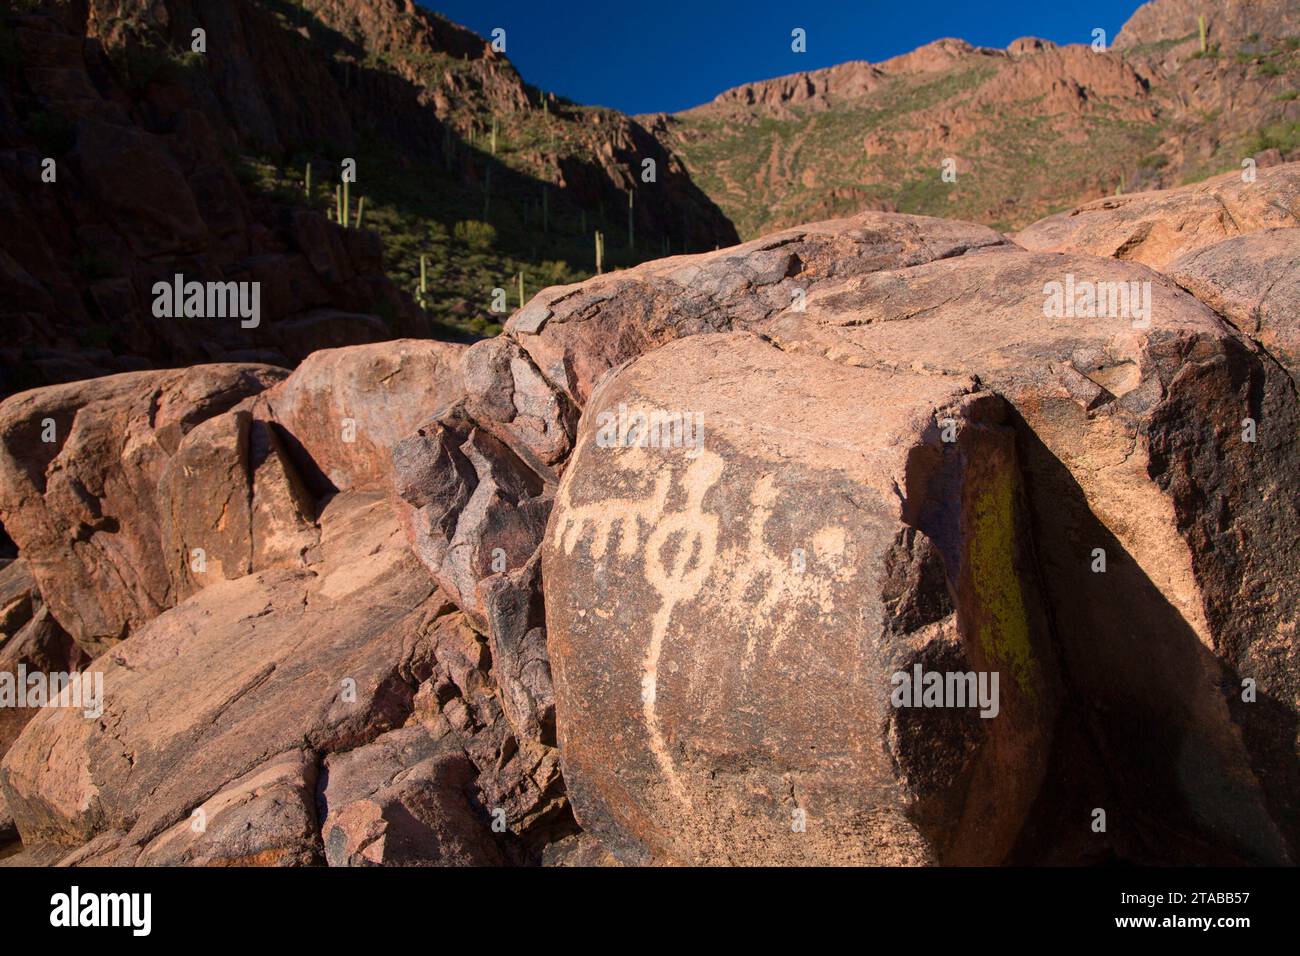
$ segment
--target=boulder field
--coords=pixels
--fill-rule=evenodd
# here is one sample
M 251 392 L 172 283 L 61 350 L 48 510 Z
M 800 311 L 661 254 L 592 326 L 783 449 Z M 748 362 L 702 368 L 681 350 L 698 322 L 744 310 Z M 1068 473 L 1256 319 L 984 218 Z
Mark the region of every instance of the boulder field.
M 0 670 L 68 668 L 103 679 L 102 714 L 49 706 L 0 723 L 0 827 L 23 842 L 6 864 L 488 865 L 1294 863 L 1300 856 L 1300 594 L 1300 368 L 1300 164 L 1093 203 L 1008 236 L 968 223 L 879 212 L 798 227 L 711 253 L 663 259 L 536 294 L 497 337 L 466 346 L 410 339 L 314 352 L 294 373 L 249 363 L 130 373 L 23 392 L 0 403 L 0 519 L 19 551 L 0 573 Z

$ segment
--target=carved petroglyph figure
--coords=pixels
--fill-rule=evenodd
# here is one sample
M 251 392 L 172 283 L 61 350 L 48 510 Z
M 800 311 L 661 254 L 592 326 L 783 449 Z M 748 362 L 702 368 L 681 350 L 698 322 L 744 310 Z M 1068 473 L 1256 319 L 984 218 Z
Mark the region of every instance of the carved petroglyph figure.
M 646 496 L 604 499 L 575 507 L 566 484 L 560 491 L 555 513 L 563 516 L 553 530 L 553 544 L 570 555 L 585 538 L 593 561 L 641 558 L 641 574 L 662 600 L 651 621 L 651 633 L 641 668 L 641 702 L 650 748 L 672 794 L 684 803 L 688 800 L 659 723 L 656 705 L 660 664 L 672 615 L 679 606 L 697 598 L 715 570 L 722 576 L 725 600 L 774 630 L 766 652 L 774 654 L 796 625 L 798 613 L 811 603 L 821 617 L 833 612 L 831 587 L 851 575 L 844 529 L 827 525 L 812 535 L 812 552 L 823 573 L 793 567 L 789 556 L 772 551 L 764 536 L 779 494 L 774 475 L 761 476 L 749 497 L 752 506 L 744 542 L 718 552 L 719 524 L 717 515 L 704 509 L 704 497 L 719 482 L 725 466 L 721 456 L 705 450 L 680 475 L 681 509 L 668 508 L 675 477 L 668 463 L 663 463 Z M 760 628 L 755 627 L 748 639 L 740 668 L 747 671 L 757 657 Z M 631 450 L 628 462 L 630 472 L 644 474 L 646 469 L 637 466 L 644 450 Z
M 664 514 L 673 476 L 667 470 L 657 476 L 650 494 L 642 499 L 609 499 L 574 508 L 569 502 L 567 486 L 560 491 L 559 512 L 566 516 L 555 528 L 555 543 L 570 555 L 586 530 L 591 529 L 590 555 L 596 562 L 606 557 L 613 535 L 618 535 L 617 555 L 632 559 L 640 549 L 642 532 L 648 531 L 643 562 L 643 576 L 661 597 L 660 606 L 653 618 L 651 638 L 643 661 L 641 691 L 643 712 L 653 754 L 674 796 L 685 798 L 658 721 L 656 706 L 658 670 L 666 633 L 675 606 L 698 595 L 717 555 L 718 517 L 703 511 L 703 497 L 715 485 L 723 470 L 723 460 L 714 453 L 705 451 L 686 469 L 682 482 L 686 497 L 684 510 Z

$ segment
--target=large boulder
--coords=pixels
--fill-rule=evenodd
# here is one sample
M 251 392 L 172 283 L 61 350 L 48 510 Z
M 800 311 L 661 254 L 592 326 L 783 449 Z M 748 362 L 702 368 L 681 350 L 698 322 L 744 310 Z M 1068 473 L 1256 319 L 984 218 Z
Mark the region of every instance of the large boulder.
M 386 487 L 392 448 L 441 408 L 458 399 L 463 391 L 460 362 L 464 346 L 443 342 L 407 339 L 313 352 L 285 381 L 266 392 L 255 411 L 278 426 L 296 463 L 314 493 L 321 494 L 334 490 Z
M 1180 256 L 1222 240 L 1267 229 L 1300 226 L 1300 162 L 1258 169 L 1252 180 L 1241 172 L 1230 172 L 1196 184 L 1174 189 L 1135 193 L 1098 199 L 1036 222 L 1013 236 L 1016 242 L 1027 249 L 1042 252 L 1080 252 L 1123 259 L 1162 269 Z
M 508 330 L 545 376 L 585 411 L 601 374 L 673 337 L 714 328 L 749 328 L 782 350 L 889 374 L 900 403 L 926 395 L 913 376 L 977 382 L 1006 403 L 1053 646 L 1062 664 L 1064 722 L 1081 729 L 1053 759 L 1066 765 L 1096 766 L 1092 752 L 1104 753 L 1106 772 L 1084 773 L 1065 796 L 1074 807 L 1109 808 L 1114 823 L 1097 841 L 1109 851 L 1152 860 L 1284 861 L 1296 854 L 1296 713 L 1300 684 L 1293 653 L 1300 558 L 1288 542 L 1300 527 L 1293 477 L 1300 469 L 1300 411 L 1292 382 L 1253 343 L 1170 281 L 1138 265 L 1084 256 L 1030 254 L 1002 242 L 952 238 L 959 225 L 940 226 L 934 245 L 899 239 L 929 234 L 932 220 L 868 213 L 854 220 L 804 227 L 797 236 L 606 277 L 576 290 L 548 291 L 516 317 Z M 680 824 L 648 775 L 646 791 L 583 788 L 580 773 L 571 783 L 577 816 L 611 820 L 625 858 L 660 855 L 698 858 L 738 837 L 726 817 Z M 601 746 L 566 730 L 565 704 L 581 694 L 566 687 L 570 667 L 616 669 L 635 622 L 611 613 L 600 645 L 569 645 L 578 610 L 601 619 L 610 607 L 583 603 L 593 592 L 582 561 L 570 571 L 548 537 L 546 613 L 562 750 Z M 645 714 L 611 690 L 598 696 L 575 728 L 614 727 L 622 743 L 647 736 Z M 648 493 L 601 458 L 584 455 L 558 464 L 570 489 L 587 487 L 593 508 L 600 479 Z M 833 265 L 806 276 L 801 254 L 768 268 L 773 256 L 797 251 L 806 239 L 839 250 Z M 731 297 L 717 314 L 718 260 L 730 257 Z M 629 526 L 608 542 L 609 553 L 639 541 Z M 718 374 L 713 389 L 741 390 L 744 377 Z M 562 498 L 551 518 L 551 535 L 571 520 Z M 671 300 L 659 292 L 670 268 L 682 282 Z M 752 522 L 759 508 L 728 511 L 728 524 Z M 816 420 L 835 421 L 841 410 L 826 400 Z M 671 395 L 647 390 L 660 409 L 679 405 Z M 654 333 L 634 334 L 638 313 Z M 746 277 L 760 270 L 771 279 L 757 284 Z M 698 634 L 695 650 L 719 639 Z M 785 460 L 772 451 L 770 469 Z
M 814 354 L 791 354 L 750 333 L 695 336 L 651 352 L 597 390 L 560 489 L 543 554 L 548 627 L 566 780 L 583 826 L 627 862 L 872 864 L 998 863 L 1010 852 L 1043 778 L 1059 699 L 1058 680 L 1033 564 L 1012 427 L 1005 403 L 964 378 L 851 367 Z M 990 696 L 956 711 L 906 711 L 890 706 L 895 673 L 970 672 Z M 604 432 L 639 416 L 685 417 L 695 443 L 671 444 Z
M 211 365 L 171 371 L 133 373 L 31 390 L 0 403 L 0 520 L 21 551 L 55 619 L 92 655 L 124 637 L 176 602 L 173 578 L 162 544 L 162 522 L 157 501 L 158 487 L 171 460 L 190 431 L 285 377 L 285 371 L 263 365 Z

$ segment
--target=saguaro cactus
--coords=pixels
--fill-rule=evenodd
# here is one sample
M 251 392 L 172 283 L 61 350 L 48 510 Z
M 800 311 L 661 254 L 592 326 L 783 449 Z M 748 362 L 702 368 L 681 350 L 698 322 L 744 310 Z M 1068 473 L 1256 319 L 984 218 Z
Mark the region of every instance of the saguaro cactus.
M 491 152 L 495 157 L 497 150 L 497 135 L 498 127 L 496 118 L 494 117 L 492 122 L 491 133 Z
M 598 275 L 602 274 L 603 257 L 604 247 L 604 238 L 602 232 L 598 230 L 594 233 L 595 245 L 595 256 L 596 272 Z
M 355 226 L 357 229 L 361 229 L 365 204 L 365 198 L 364 195 L 359 198 Z
M 518 284 L 519 306 L 522 309 L 525 303 L 525 296 L 524 275 L 521 270 L 518 274 Z
M 1208 52 L 1207 39 L 1208 32 L 1206 19 L 1204 15 L 1198 15 L 1198 23 L 1200 46 L 1200 52 L 1204 53 Z
M 427 309 L 428 305 L 427 288 L 427 256 L 424 254 L 420 254 L 420 277 L 416 295 L 416 299 L 419 306 L 423 309 Z
M 308 161 L 305 169 L 304 192 L 305 197 L 310 201 L 312 190 L 312 166 L 310 161 Z

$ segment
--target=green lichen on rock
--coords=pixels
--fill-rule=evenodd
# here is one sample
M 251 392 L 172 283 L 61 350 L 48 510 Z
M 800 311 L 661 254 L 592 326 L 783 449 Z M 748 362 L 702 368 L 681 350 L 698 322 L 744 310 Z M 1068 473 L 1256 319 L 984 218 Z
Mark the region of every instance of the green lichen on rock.
M 970 557 L 971 578 L 977 601 L 977 634 L 985 653 L 1000 666 L 1009 668 L 1017 684 L 1027 696 L 1034 697 L 1034 664 L 1030 642 L 1028 618 L 1015 565 L 1015 501 L 1013 476 L 1009 471 L 1001 470 L 975 494 L 972 519 Z

